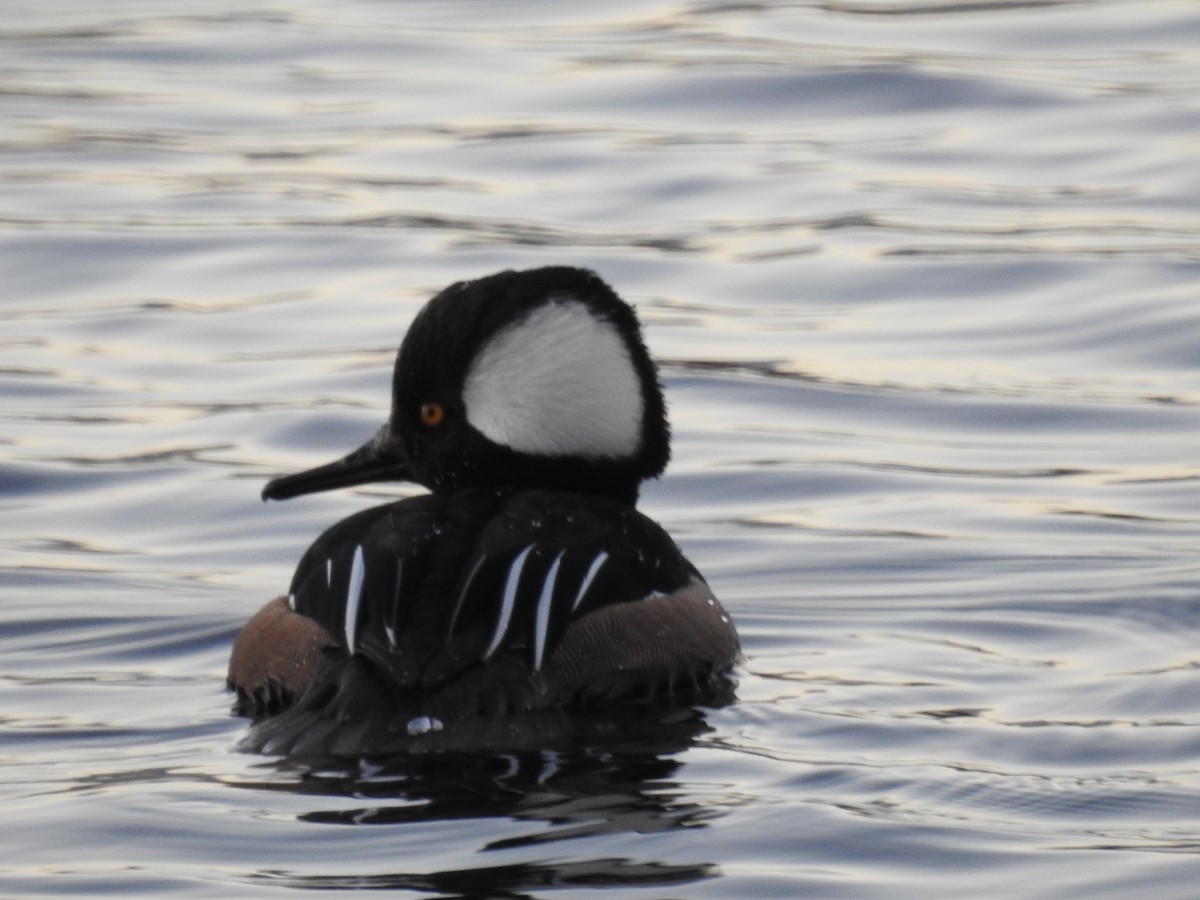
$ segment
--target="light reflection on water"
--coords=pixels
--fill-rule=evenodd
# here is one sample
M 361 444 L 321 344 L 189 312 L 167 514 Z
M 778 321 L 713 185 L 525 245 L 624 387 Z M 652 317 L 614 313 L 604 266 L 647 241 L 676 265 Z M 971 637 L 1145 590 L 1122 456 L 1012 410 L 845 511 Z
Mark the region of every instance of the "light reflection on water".
M 613 6 L 415 4 L 264 7 L 45 3 L 0 30 L 0 505 L 0 655 L 3 893 L 216 896 L 381 888 L 423 896 L 581 894 L 602 887 L 642 896 L 1192 896 L 1200 825 L 1196 694 L 1200 575 L 1196 546 L 1200 380 L 1196 139 L 1200 17 L 1179 2 Z M 592 265 L 640 308 L 673 405 L 674 464 L 642 502 L 698 562 L 738 622 L 747 654 L 736 704 L 708 714 L 707 729 L 655 745 L 498 757 L 396 760 L 382 765 L 263 759 L 230 752 L 242 730 L 220 688 L 229 642 L 252 610 L 283 586 L 306 543 L 332 520 L 397 492 L 367 489 L 266 508 L 256 500 L 264 479 L 355 446 L 385 414 L 393 349 L 420 303 L 451 280 L 550 262 Z

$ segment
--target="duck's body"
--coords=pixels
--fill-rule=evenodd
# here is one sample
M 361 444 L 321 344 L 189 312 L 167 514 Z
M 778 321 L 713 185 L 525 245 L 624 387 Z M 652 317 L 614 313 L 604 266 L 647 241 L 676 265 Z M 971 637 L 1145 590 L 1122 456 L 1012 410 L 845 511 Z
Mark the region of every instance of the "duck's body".
M 268 484 L 263 497 L 277 498 L 373 480 L 402 478 L 426 485 L 432 493 L 362 511 L 333 526 L 314 543 L 299 564 L 288 597 L 271 602 L 251 620 L 234 645 L 228 681 L 238 694 L 238 712 L 257 719 L 250 745 L 272 750 L 362 753 L 426 747 L 515 746 L 560 739 L 572 713 L 630 705 L 703 700 L 723 692 L 739 647 L 735 629 L 704 581 L 661 528 L 634 508 L 639 482 L 666 466 L 668 435 L 661 393 L 633 311 L 591 272 L 558 268 L 506 273 L 450 287 L 432 301 L 413 324 L 397 359 L 392 417 L 376 437 L 343 461 Z

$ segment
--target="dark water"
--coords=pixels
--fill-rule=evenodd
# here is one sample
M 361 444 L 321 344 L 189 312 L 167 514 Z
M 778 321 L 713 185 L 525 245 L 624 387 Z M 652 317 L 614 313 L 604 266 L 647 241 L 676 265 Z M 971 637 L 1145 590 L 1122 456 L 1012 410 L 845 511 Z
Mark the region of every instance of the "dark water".
M 409 896 L 1189 898 L 1200 894 L 1200 10 L 1188 2 L 883 2 L 728 4 L 352 3 L 10 3 L 0 43 L 0 896 L 236 897 L 385 888 Z M 549 262 L 593 266 L 638 306 L 664 371 L 676 434 L 674 466 L 642 504 L 679 539 L 738 621 L 746 651 L 737 704 L 710 713 L 700 734 L 613 748 L 507 757 L 432 757 L 356 765 L 239 755 L 222 680 L 230 640 L 252 611 L 283 588 L 306 542 L 333 520 L 395 491 L 345 492 L 265 507 L 256 497 L 267 476 L 324 460 L 366 437 L 385 413 L 392 353 L 413 313 L 433 291 L 456 279 Z

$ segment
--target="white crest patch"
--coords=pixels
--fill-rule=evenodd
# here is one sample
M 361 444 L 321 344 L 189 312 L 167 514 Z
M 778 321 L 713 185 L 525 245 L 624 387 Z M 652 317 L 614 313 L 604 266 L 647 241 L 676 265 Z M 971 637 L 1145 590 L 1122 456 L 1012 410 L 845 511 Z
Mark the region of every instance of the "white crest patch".
M 494 335 L 474 360 L 464 382 L 464 401 L 469 423 L 491 440 L 520 452 L 543 455 L 621 458 L 634 456 L 640 448 L 644 400 L 639 379 L 624 342 L 613 323 L 597 319 L 584 303 L 566 296 L 553 299 Z

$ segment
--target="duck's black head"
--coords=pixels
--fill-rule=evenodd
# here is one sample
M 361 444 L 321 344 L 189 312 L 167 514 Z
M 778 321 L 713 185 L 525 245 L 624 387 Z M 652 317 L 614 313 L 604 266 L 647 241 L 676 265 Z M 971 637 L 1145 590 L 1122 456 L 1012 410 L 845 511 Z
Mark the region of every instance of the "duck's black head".
M 595 494 L 633 503 L 641 481 L 661 474 L 669 458 L 669 433 L 661 387 L 633 309 L 593 272 L 569 267 L 550 267 L 524 271 L 509 271 L 452 285 L 433 298 L 415 318 L 401 346 L 395 366 L 390 419 L 369 442 L 340 461 L 267 483 L 263 499 L 284 499 L 301 494 L 381 480 L 408 480 L 441 494 L 472 488 L 547 488 Z

